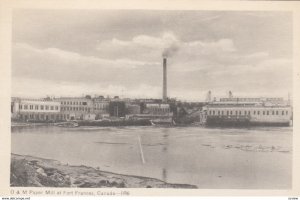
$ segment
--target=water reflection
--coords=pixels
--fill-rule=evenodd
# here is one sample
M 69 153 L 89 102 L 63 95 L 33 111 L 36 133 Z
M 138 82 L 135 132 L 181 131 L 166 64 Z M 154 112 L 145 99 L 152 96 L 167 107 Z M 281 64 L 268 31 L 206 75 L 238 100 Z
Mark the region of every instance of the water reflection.
M 168 157 L 168 148 L 169 144 L 168 140 L 169 136 L 169 130 L 171 129 L 166 129 L 168 128 L 162 130 L 163 134 L 163 138 L 162 136 L 163 141 L 162 154 L 164 158 L 163 159 L 164 161 L 162 169 L 162 180 L 166 182 L 167 182 L 168 178 L 167 176 L 168 162 L 167 155 Z
M 77 128 L 48 127 L 40 127 L 12 128 L 11 146 L 13 153 L 53 159 L 72 165 L 85 165 L 95 167 L 99 166 L 101 169 L 117 173 L 128 174 L 158 178 L 166 182 L 195 184 L 203 188 L 220 188 L 232 184 L 229 188 L 237 188 L 241 187 L 250 188 L 256 187 L 273 188 L 287 187 L 291 184 L 292 138 L 292 128 L 276 128 L 230 129 L 208 129 L 201 127 L 172 127 L 168 128 L 160 127 L 96 128 L 83 127 Z M 145 157 L 145 164 L 141 163 L 140 149 L 137 139 L 140 135 L 143 153 Z M 254 172 L 258 176 L 253 176 Z

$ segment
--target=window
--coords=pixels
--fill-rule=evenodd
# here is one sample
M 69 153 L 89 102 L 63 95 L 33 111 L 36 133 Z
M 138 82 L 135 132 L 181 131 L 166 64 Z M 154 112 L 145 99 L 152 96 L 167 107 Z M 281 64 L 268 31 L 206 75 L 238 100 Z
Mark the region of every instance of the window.
M 241 115 L 241 111 L 239 111 L 239 115 Z
M 229 111 L 227 111 L 227 115 L 229 115 Z
M 288 115 L 288 111 L 286 111 L 286 115 Z
M 265 111 L 263 111 L 263 115 L 265 115 Z
M 20 109 L 22 109 L 22 105 L 20 103 L 19 108 Z
M 269 115 L 269 111 L 267 111 L 266 114 Z
M 248 115 L 250 115 L 250 111 L 248 111 Z
M 284 111 L 282 111 L 282 115 L 284 115 Z
M 221 113 L 223 116 L 224 113 L 222 109 Z
M 235 115 L 238 115 L 238 111 L 235 111 Z
M 232 115 L 232 111 L 230 111 L 230 115 Z
M 220 111 L 218 111 L 218 115 L 220 115 Z
M 87 102 L 82 102 L 83 105 L 87 105 Z
M 58 110 L 58 106 L 55 106 L 55 110 Z
M 274 111 L 272 111 L 272 115 L 274 115 Z
M 51 105 L 50 110 L 54 110 L 54 106 L 52 106 Z
M 215 112 L 213 109 L 213 114 L 214 116 Z
M 257 111 L 257 115 L 260 115 L 260 111 Z
M 45 106 L 45 110 L 49 110 L 49 106 Z
M 40 108 L 42 110 L 44 110 L 44 106 L 42 104 Z
M 276 111 L 276 115 L 278 115 L 278 111 Z
M 38 107 L 40 106 L 36 105 L 35 106 L 35 110 L 38 110 Z
M 256 112 L 256 111 L 253 112 L 255 116 Z
M 30 110 L 33 110 L 33 105 L 30 105 Z

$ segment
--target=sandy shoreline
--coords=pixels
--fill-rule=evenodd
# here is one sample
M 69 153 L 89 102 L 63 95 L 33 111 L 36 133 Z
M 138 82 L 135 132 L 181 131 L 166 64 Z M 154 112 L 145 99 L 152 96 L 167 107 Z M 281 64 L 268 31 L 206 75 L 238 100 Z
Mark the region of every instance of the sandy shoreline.
M 92 188 L 108 188 L 112 187 L 119 188 L 197 188 L 197 186 L 185 184 L 175 184 L 167 183 L 158 179 L 146 177 L 119 174 L 100 170 L 90 167 L 82 165 L 80 166 L 72 166 L 60 163 L 59 161 L 24 155 L 11 154 L 11 179 L 10 183 L 12 187 L 69 187 Z

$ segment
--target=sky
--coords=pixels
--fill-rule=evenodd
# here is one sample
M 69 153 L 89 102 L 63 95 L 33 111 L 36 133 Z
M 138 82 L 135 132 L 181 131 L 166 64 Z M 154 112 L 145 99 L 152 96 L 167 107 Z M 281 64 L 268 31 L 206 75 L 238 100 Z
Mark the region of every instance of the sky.
M 162 98 L 162 55 L 167 53 L 168 65 L 168 97 L 191 101 L 204 101 L 208 91 L 212 90 L 212 96 L 222 97 L 227 96 L 228 91 L 232 91 L 234 96 L 246 97 L 277 96 L 287 98 L 288 94 L 292 92 L 292 61 L 293 57 L 292 46 L 292 14 L 288 12 L 258 11 L 182 11 L 146 10 L 14 10 L 13 15 L 12 40 L 12 96 L 24 97 L 67 96 L 97 95 L 112 96 L 116 95 L 126 98 Z

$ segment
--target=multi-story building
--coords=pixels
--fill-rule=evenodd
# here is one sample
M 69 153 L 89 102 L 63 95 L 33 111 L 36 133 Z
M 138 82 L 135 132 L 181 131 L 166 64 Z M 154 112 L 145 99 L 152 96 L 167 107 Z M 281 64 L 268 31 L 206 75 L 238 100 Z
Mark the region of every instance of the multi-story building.
M 125 102 L 123 101 L 112 101 L 110 102 L 109 103 L 109 112 L 110 116 L 117 117 L 125 117 L 126 111 Z
M 59 102 L 54 101 L 50 99 L 34 99 L 16 98 L 12 98 L 11 106 L 11 110 L 12 118 L 13 120 L 30 121 L 28 120 L 35 121 L 57 121 L 62 120 L 62 118 L 60 114 L 61 106 Z
M 145 105 L 145 109 L 143 111 L 144 114 L 155 115 L 171 115 L 170 109 L 170 105 L 169 104 L 161 103 L 148 103 Z
M 95 118 L 97 119 L 111 116 L 109 114 L 109 100 L 99 97 L 100 98 L 94 98 L 93 101 L 93 111 L 96 116 Z
M 61 106 L 61 114 L 64 120 L 80 120 L 84 119 L 85 115 L 92 113 L 94 108 L 92 99 L 87 97 L 59 97 L 61 98 L 56 98 L 55 101 L 59 102 Z
M 220 101 L 215 101 L 210 103 L 204 107 L 203 111 L 200 116 L 200 120 L 209 125 L 232 125 L 236 126 L 253 125 L 272 125 L 289 126 L 292 115 L 292 107 L 286 102 L 281 98 L 221 98 Z
M 128 103 L 127 105 L 126 103 L 127 113 L 127 114 L 131 115 L 136 114 L 140 114 L 141 112 L 141 106 L 138 104 L 134 104 Z

